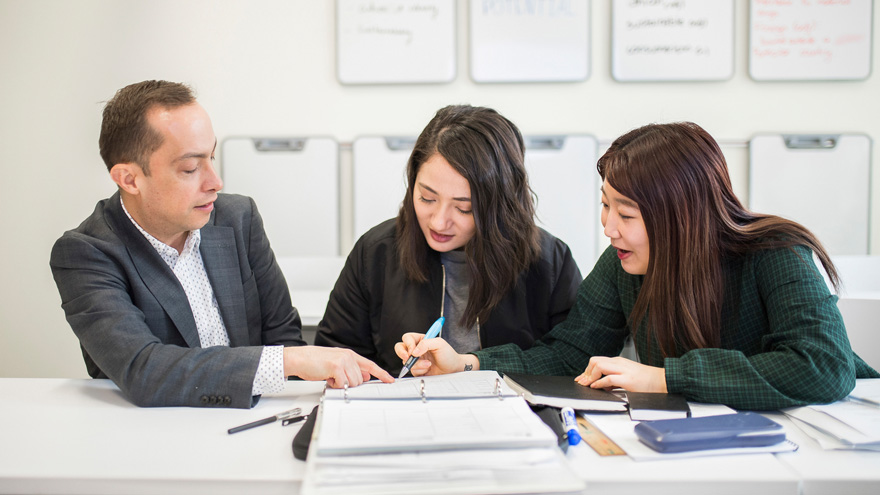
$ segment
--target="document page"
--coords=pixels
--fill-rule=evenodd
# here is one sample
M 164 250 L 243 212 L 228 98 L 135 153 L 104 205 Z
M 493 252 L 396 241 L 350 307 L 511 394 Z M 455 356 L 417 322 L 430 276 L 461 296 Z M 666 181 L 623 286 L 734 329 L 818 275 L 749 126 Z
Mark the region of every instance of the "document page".
M 319 434 L 315 440 L 318 453 L 322 455 L 389 452 L 409 452 L 475 448 L 506 448 L 556 445 L 556 435 L 530 409 L 522 397 L 507 398 L 412 401 L 351 401 L 327 400 L 323 402 Z

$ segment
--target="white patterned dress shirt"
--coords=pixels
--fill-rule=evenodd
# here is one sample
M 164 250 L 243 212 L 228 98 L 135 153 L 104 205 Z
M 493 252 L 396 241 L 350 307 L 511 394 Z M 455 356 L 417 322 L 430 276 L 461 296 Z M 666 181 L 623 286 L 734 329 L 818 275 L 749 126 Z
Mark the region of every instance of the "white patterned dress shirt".
M 184 247 L 180 253 L 174 248 L 160 241 L 145 231 L 131 216 L 120 199 L 123 210 L 135 226 L 146 238 L 172 270 L 184 289 L 196 323 L 201 347 L 205 348 L 213 346 L 229 346 L 229 336 L 219 310 L 213 289 L 206 272 L 199 248 L 201 239 L 200 230 L 192 230 L 187 236 Z M 258 395 L 283 391 L 285 380 L 283 366 L 283 346 L 264 346 L 253 383 L 252 394 Z

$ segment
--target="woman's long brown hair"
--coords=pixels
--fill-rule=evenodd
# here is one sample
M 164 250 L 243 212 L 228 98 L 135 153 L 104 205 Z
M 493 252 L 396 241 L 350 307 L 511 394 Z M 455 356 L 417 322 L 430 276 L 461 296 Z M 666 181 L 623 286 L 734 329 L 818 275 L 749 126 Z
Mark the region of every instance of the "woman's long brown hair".
M 410 279 L 420 282 L 427 281 L 427 263 L 429 247 L 421 230 L 414 210 L 413 195 L 419 167 L 436 154 L 440 155 L 469 183 L 476 233 L 464 248 L 471 277 L 468 302 L 461 322 L 466 327 L 472 327 L 479 317 L 484 322 L 491 311 L 516 284 L 519 274 L 540 256 L 539 232 L 534 220 L 535 209 L 524 163 L 525 146 L 520 132 L 513 123 L 490 108 L 456 105 L 440 109 L 419 136 L 407 164 L 408 187 L 397 219 L 397 244 L 400 262 Z
M 722 303 L 724 297 L 722 257 L 737 256 L 758 250 L 801 245 L 809 247 L 819 258 L 835 288 L 839 285 L 838 275 L 829 256 L 817 238 L 802 225 L 777 216 L 753 213 L 745 208 L 733 192 L 725 159 L 717 143 L 704 129 L 690 122 L 667 124 L 652 124 L 631 131 L 616 139 L 598 162 L 599 175 L 615 189 L 638 204 L 648 235 L 650 254 L 644 281 L 631 315 L 631 326 L 633 333 L 643 327 L 642 321 L 647 314 L 647 331 L 653 333 L 664 356 L 675 356 L 690 349 L 719 347 Z

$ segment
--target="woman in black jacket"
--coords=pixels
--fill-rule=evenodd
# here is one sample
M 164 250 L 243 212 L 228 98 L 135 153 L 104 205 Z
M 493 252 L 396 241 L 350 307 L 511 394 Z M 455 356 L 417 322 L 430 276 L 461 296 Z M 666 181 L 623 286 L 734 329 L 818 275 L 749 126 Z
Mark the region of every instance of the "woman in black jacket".
M 318 328 L 315 344 L 349 348 L 396 374 L 402 367 L 393 347 L 406 332 L 424 332 L 440 315 L 446 318 L 440 335 L 459 352 L 469 352 L 504 343 L 515 343 L 525 350 L 567 316 L 582 278 L 567 245 L 535 225 L 535 206 L 524 163 L 524 140 L 515 125 L 492 109 L 462 105 L 441 108 L 419 136 L 407 165 L 408 188 L 397 218 L 383 222 L 364 234 L 356 243 L 331 294 L 325 314 Z

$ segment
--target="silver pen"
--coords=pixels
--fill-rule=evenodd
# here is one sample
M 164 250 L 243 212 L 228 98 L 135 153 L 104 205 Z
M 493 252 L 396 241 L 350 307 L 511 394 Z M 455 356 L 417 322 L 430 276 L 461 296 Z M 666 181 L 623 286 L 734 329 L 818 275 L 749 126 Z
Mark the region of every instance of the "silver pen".
M 229 429 L 228 434 L 236 433 L 245 430 L 274 422 L 278 420 L 285 420 L 294 418 L 301 415 L 301 408 L 296 408 L 289 410 L 270 417 L 259 420 Z

